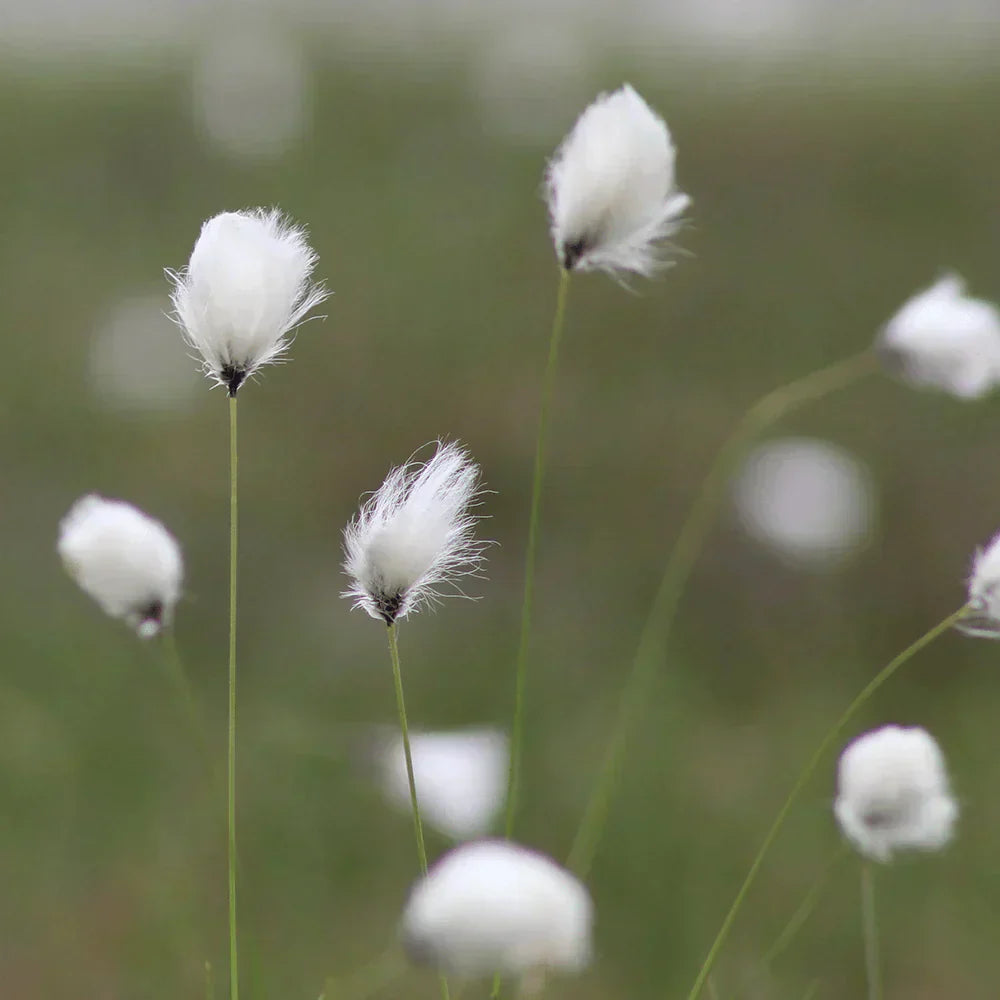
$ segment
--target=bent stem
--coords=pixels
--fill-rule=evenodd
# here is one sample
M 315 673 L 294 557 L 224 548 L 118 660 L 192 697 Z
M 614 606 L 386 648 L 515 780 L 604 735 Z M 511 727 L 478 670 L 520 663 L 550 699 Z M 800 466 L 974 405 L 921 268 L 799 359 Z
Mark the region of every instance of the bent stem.
M 179 653 L 175 634 L 171 626 L 161 632 L 161 647 L 163 655 L 163 665 L 169 681 L 175 688 L 186 713 L 192 731 L 199 743 L 214 779 L 221 781 L 217 763 L 212 755 L 206 722 Z M 221 790 L 221 785 L 212 791 Z
M 899 668 L 925 647 L 960 621 L 972 608 L 967 604 L 944 619 L 916 640 L 888 663 L 865 687 L 850 704 L 835 724 L 826 734 L 798 777 L 765 837 L 706 957 L 687 999 L 695 1000 L 700 994 L 719 954 L 739 910 L 762 865 L 764 858 L 781 829 L 796 799 L 816 770 L 821 760 L 859 709 L 894 675 Z
M 555 313 L 550 338 L 548 358 L 543 381 L 535 455 L 528 538 L 526 551 L 524 584 L 519 643 L 516 662 L 515 701 L 511 737 L 505 828 L 505 835 L 508 839 L 512 836 L 516 815 L 520 781 L 524 719 L 524 707 L 527 667 L 527 654 L 531 625 L 535 567 L 548 429 L 560 340 L 563 332 L 570 272 L 561 269 L 558 287 Z
M 813 402 L 878 370 L 875 355 L 868 350 L 819 370 L 769 392 L 748 409 L 715 458 L 679 532 L 643 628 L 621 698 L 615 725 L 596 781 L 569 854 L 568 867 L 583 878 L 588 873 L 604 829 L 629 737 L 649 696 L 663 647 L 672 627 L 678 605 L 733 474 L 749 442 L 769 426 L 806 403 Z
M 233 394 L 229 400 L 230 426 L 230 580 L 228 697 L 227 786 L 227 833 L 229 945 L 230 969 L 230 1000 L 238 1000 L 239 991 L 238 984 L 237 920 L 236 897 L 236 820 L 235 797 L 236 731 L 236 641 L 237 595 L 238 517 L 237 399 Z
M 861 869 L 861 902 L 868 1000 L 881 1000 L 882 992 L 876 907 L 875 906 L 874 871 L 871 862 L 865 862 Z

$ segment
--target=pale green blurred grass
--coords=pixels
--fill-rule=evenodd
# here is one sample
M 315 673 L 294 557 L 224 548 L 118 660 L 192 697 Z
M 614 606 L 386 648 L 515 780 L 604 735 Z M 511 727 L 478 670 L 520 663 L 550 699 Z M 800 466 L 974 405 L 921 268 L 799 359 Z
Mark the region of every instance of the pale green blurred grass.
M 339 533 L 360 495 L 427 439 L 455 435 L 471 447 L 493 489 L 485 531 L 498 541 L 479 603 L 451 603 L 404 626 L 401 637 L 411 719 L 424 727 L 507 721 L 537 395 L 556 278 L 538 186 L 551 143 L 515 147 L 489 137 L 459 75 L 445 70 L 403 79 L 349 70 L 321 63 L 313 129 L 304 144 L 273 166 L 237 168 L 203 147 L 189 119 L 185 71 L 7 79 L 0 88 L 4 364 L 0 368 L 4 668 L 0 690 L 0 992 L 9 997 L 200 997 L 202 960 L 222 961 L 225 924 L 222 806 L 155 655 L 97 612 L 64 577 L 53 552 L 57 520 L 82 491 L 128 497 L 167 522 L 184 544 L 190 569 L 177 635 L 223 748 L 226 608 L 226 412 L 218 390 L 177 415 L 124 416 L 94 398 L 85 374 L 91 335 L 110 305 L 127 294 L 168 294 L 161 269 L 184 263 L 202 218 L 224 208 L 277 203 L 310 226 L 332 289 L 327 320 L 302 329 L 291 362 L 241 393 L 242 484 L 240 832 L 246 997 L 315 998 L 325 976 L 358 968 L 388 945 L 415 866 L 409 819 L 386 811 L 347 752 L 359 724 L 394 718 L 383 630 L 340 600 Z M 901 300 L 953 266 L 984 296 L 1000 298 L 998 79 L 945 85 L 834 81 L 815 71 L 735 93 L 700 75 L 661 79 L 616 67 L 579 100 L 627 76 L 668 117 L 679 147 L 680 183 L 696 200 L 678 267 L 630 295 L 602 277 L 575 280 L 555 412 L 530 683 L 523 840 L 560 857 L 568 849 L 642 619 L 675 532 L 713 453 L 747 402 L 778 383 L 862 348 Z M 800 576 L 749 543 L 725 516 L 694 578 L 594 873 L 599 961 L 587 978 L 553 987 L 553 998 L 682 997 L 769 822 L 818 735 L 877 666 L 960 603 L 968 556 L 1000 526 L 997 402 L 963 404 L 875 379 L 791 420 L 787 430 L 830 438 L 870 462 L 880 493 L 882 529 L 866 553 L 836 576 Z M 904 670 L 857 723 L 922 723 L 944 744 L 964 811 L 958 842 L 941 857 L 900 862 L 881 881 L 889 997 L 994 998 L 1000 970 L 995 645 L 949 636 Z M 855 998 L 863 989 L 856 882 L 850 865 L 763 990 L 739 988 L 838 842 L 830 815 L 832 760 L 794 814 L 736 928 L 717 975 L 723 996 L 800 997 L 815 977 L 825 998 Z M 380 995 L 434 996 L 435 979 L 417 975 Z

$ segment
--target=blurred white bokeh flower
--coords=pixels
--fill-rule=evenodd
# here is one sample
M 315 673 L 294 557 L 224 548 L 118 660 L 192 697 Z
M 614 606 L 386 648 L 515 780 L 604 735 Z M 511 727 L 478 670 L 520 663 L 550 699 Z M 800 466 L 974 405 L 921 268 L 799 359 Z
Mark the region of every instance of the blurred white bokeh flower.
M 170 624 L 181 586 L 183 565 L 179 544 L 162 524 L 125 501 L 106 499 L 92 493 L 78 500 L 61 522 L 57 549 L 68 572 L 83 590 L 95 600 L 108 615 L 125 620 L 143 638 L 151 637 Z
M 974 557 L 972 570 L 968 582 L 968 595 L 969 611 L 955 626 L 961 631 L 969 635 L 995 639 L 1000 637 L 1000 535 L 996 535 L 985 548 L 977 551 Z
M 839 761 L 835 814 L 842 831 L 860 853 L 880 862 L 889 861 L 894 851 L 901 849 L 938 850 L 950 840 L 959 809 L 951 794 L 943 756 L 935 740 L 923 729 L 889 725 L 859 737 L 844 750 Z
M 582 114 L 548 166 L 546 184 L 552 236 L 560 265 L 566 270 L 602 270 L 610 273 L 625 272 L 649 275 L 659 264 L 655 246 L 679 229 L 681 215 L 690 203 L 690 198 L 675 188 L 675 151 L 667 125 L 628 84 L 612 93 L 600 95 Z

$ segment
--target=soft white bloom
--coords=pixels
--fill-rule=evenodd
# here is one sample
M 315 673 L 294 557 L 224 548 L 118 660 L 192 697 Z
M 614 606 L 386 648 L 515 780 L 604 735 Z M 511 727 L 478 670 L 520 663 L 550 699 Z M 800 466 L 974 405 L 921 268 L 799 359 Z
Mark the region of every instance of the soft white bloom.
M 996 535 L 986 548 L 976 552 L 968 585 L 968 601 L 971 610 L 957 624 L 958 629 L 972 636 L 992 638 L 1000 638 L 1000 535 Z
M 291 223 L 279 210 L 256 209 L 218 214 L 204 223 L 186 270 L 167 273 L 174 285 L 172 296 L 176 319 L 190 345 L 202 355 L 205 372 L 233 396 L 245 379 L 262 366 L 275 361 L 289 348 L 289 335 L 307 313 L 329 295 L 323 286 L 310 282 L 317 256 L 306 241 L 305 231 Z
M 451 732 L 410 732 L 411 755 L 418 800 L 423 820 L 448 836 L 460 840 L 483 835 L 490 827 L 505 798 L 508 762 L 508 743 L 506 735 L 498 730 L 485 728 Z M 399 809 L 410 812 L 411 804 L 403 743 L 400 735 L 380 741 L 377 764 L 381 786 L 388 800 Z
M 106 499 L 92 493 L 79 499 L 60 523 L 58 551 L 69 574 L 110 616 L 123 619 L 145 638 L 153 636 L 170 623 L 174 607 L 180 595 L 183 567 L 179 544 L 162 524 L 125 501 Z
M 923 729 L 889 725 L 861 736 L 846 748 L 840 758 L 835 813 L 842 830 L 860 853 L 879 861 L 888 861 L 896 849 L 936 850 L 943 847 L 951 838 L 959 808 L 951 795 L 943 756 L 935 740 Z
M 582 114 L 547 167 L 546 188 L 552 236 L 559 261 L 565 270 L 629 271 L 648 276 L 658 265 L 655 245 L 679 229 L 681 215 L 690 203 L 690 198 L 675 188 L 675 151 L 667 125 L 628 84 L 613 93 L 600 95 Z
M 928 289 L 908 300 L 882 330 L 877 344 L 878 352 L 888 370 L 903 377 L 916 385 L 937 388 L 963 399 L 977 398 L 991 390 L 1000 380 L 1000 314 L 992 303 L 967 297 L 963 280 L 955 274 L 948 274 Z
M 580 971 L 590 960 L 593 907 L 587 890 L 579 880 L 546 856 L 506 841 L 486 840 L 460 845 L 438 861 L 412 891 L 402 919 L 401 938 L 411 959 L 455 975 L 474 977 L 489 976 L 497 972 L 515 977 L 545 970 Z
M 411 461 L 392 470 L 380 488 L 368 499 L 344 531 L 345 570 L 353 584 L 342 596 L 355 598 L 355 605 L 389 625 L 442 596 L 439 587 L 453 585 L 459 577 L 478 574 L 487 543 L 474 539 L 475 516 L 469 513 L 479 492 L 479 468 L 458 444 L 438 442 L 436 453 L 425 463 Z

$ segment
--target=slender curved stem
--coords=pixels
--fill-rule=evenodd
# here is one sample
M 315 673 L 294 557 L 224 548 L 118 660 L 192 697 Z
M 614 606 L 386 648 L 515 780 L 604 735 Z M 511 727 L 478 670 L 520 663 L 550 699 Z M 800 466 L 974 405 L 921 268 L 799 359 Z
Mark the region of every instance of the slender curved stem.
M 227 783 L 227 830 L 229 947 L 230 969 L 230 1000 L 238 1000 L 239 989 L 237 937 L 236 875 L 236 809 L 235 805 L 236 757 L 236 634 L 237 610 L 238 518 L 237 399 L 235 395 L 229 397 L 230 431 L 230 576 L 228 698 Z
M 861 868 L 861 900 L 863 935 L 864 939 L 867 989 L 868 1000 L 882 1000 L 882 993 L 877 916 L 875 901 L 874 872 L 872 863 L 866 861 Z
M 837 739 L 846 725 L 875 692 L 893 676 L 897 670 L 921 650 L 960 621 L 970 611 L 970 605 L 964 605 L 921 636 L 889 662 L 864 688 L 849 705 L 835 724 L 825 735 L 796 780 L 765 837 L 706 957 L 687 999 L 694 1000 L 698 997 L 726 939 L 737 914 L 762 865 L 768 851 L 781 829 L 796 799 L 816 770 L 821 760 Z
M 520 787 L 524 718 L 524 708 L 527 666 L 527 654 L 531 625 L 536 554 L 540 523 L 541 499 L 545 468 L 545 457 L 559 346 L 564 326 L 570 272 L 561 270 L 554 318 L 550 338 L 548 358 L 543 381 L 535 455 L 528 538 L 526 552 L 524 585 L 519 644 L 516 664 L 515 701 L 511 737 L 505 828 L 505 834 L 508 839 L 512 836 L 516 816 Z
M 211 750 L 208 734 L 208 728 L 200 705 L 196 697 L 179 652 L 175 634 L 172 628 L 165 628 L 161 634 L 161 645 L 163 656 L 163 664 L 170 683 L 174 686 L 183 705 L 192 731 L 199 743 L 214 778 L 221 782 L 221 776 Z M 221 791 L 221 785 L 212 791 Z
M 771 391 L 751 406 L 723 445 L 710 468 L 680 530 L 646 620 L 623 691 L 613 732 L 581 823 L 569 853 L 568 866 L 583 878 L 589 871 L 606 823 L 610 804 L 625 753 L 627 740 L 647 700 L 682 596 L 729 483 L 748 443 L 759 433 L 805 403 L 815 401 L 878 370 L 874 354 L 870 350 L 831 365 Z

